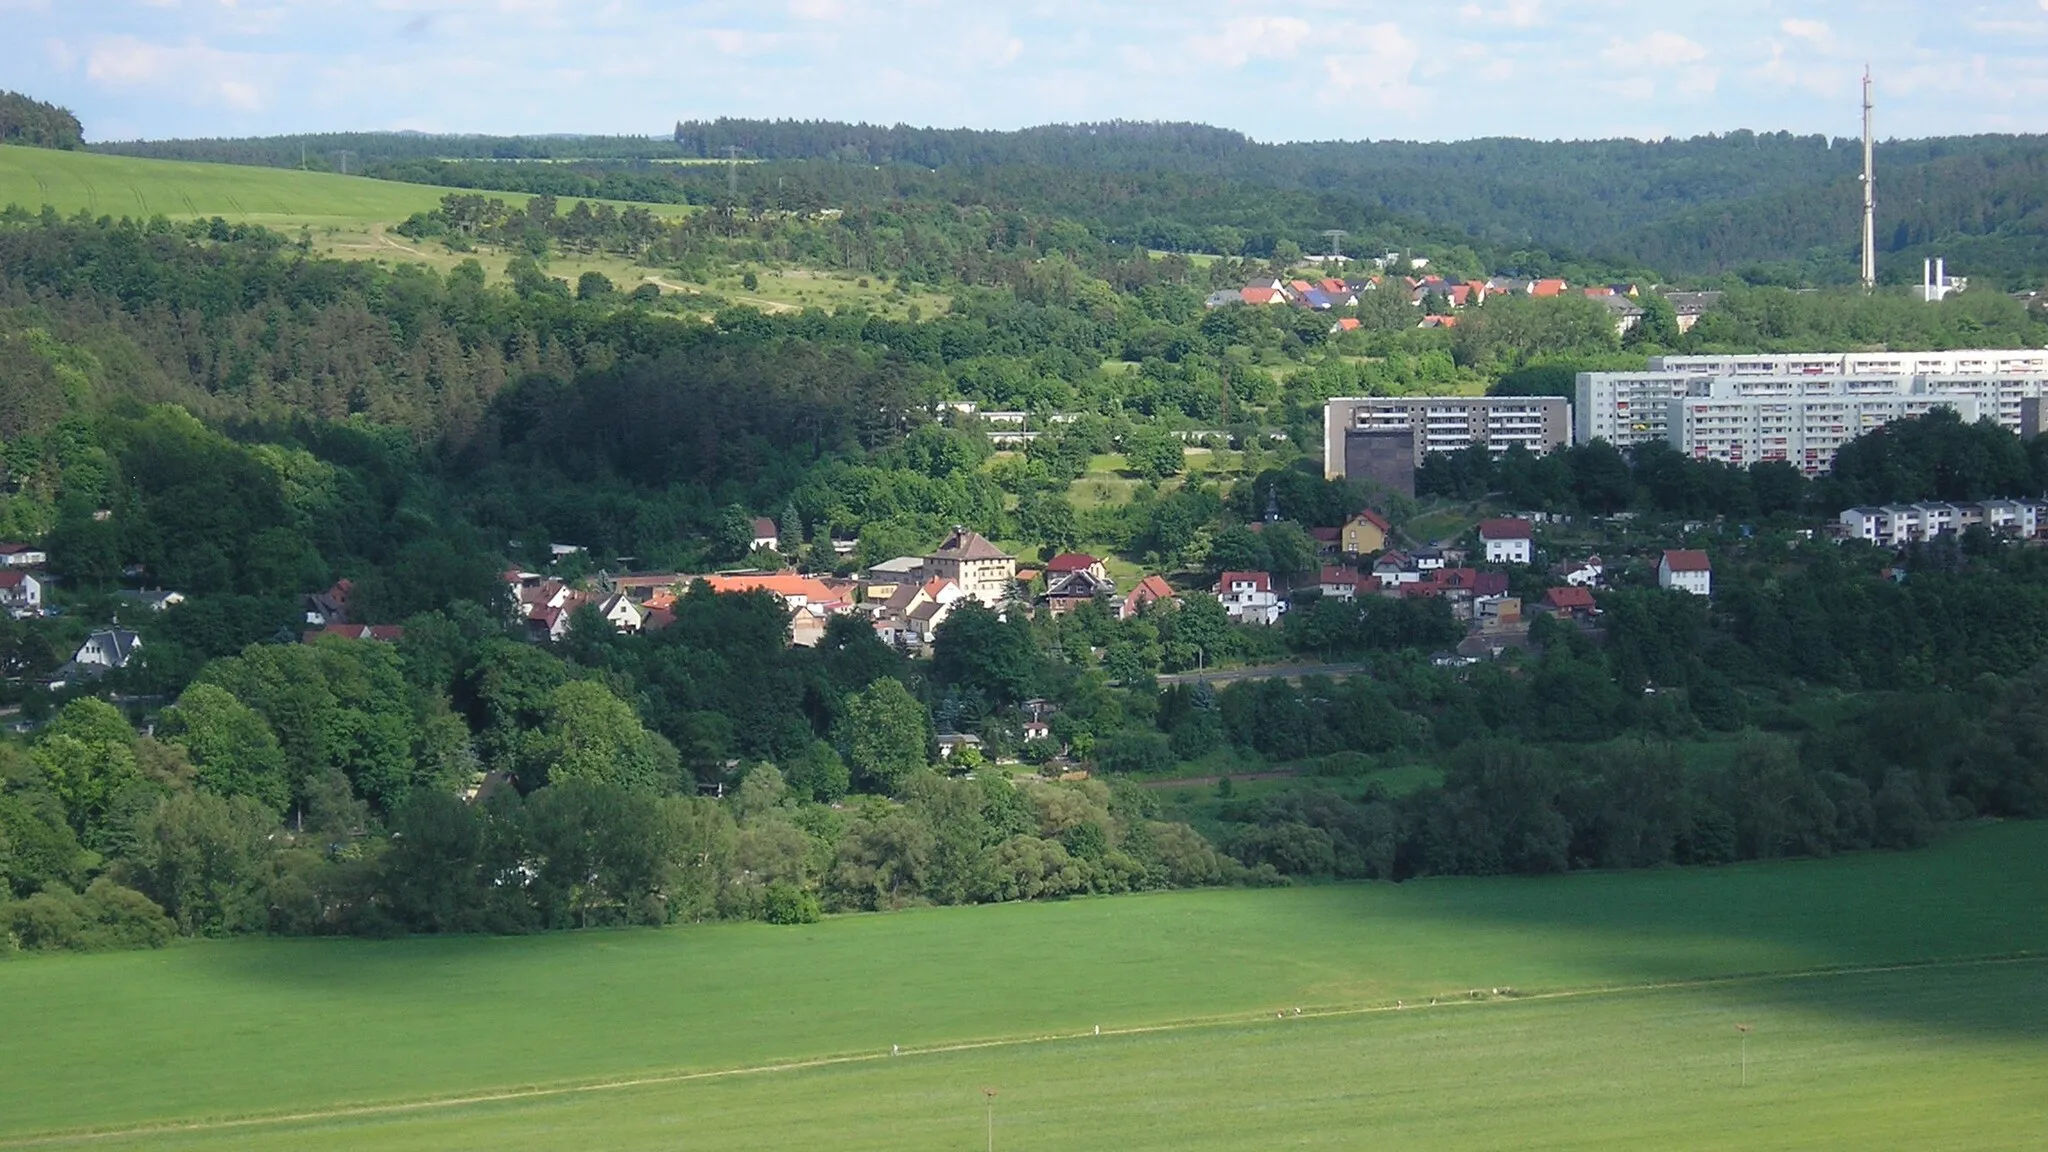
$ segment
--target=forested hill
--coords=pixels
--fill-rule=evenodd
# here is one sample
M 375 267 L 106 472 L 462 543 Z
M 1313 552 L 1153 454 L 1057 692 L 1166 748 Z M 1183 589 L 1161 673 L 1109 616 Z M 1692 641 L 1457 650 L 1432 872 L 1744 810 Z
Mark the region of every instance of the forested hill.
M 1540 141 L 1496 138 L 1444 143 L 1381 141 L 1262 144 L 1234 131 L 1194 124 L 1121 122 L 1044 126 L 1004 132 L 802 121 L 717 120 L 678 123 L 671 137 L 487 137 L 396 133 L 106 144 L 100 150 L 144 156 L 280 166 L 334 167 L 345 153 L 358 170 L 458 186 L 540 191 L 539 183 L 588 183 L 559 193 L 707 203 L 722 191 L 724 176 L 658 160 L 749 159 L 741 182 L 762 188 L 795 178 L 826 190 L 848 208 L 904 197 L 939 196 L 961 203 L 1057 205 L 1081 223 L 1159 221 L 1150 239 L 1169 247 L 1205 248 L 1203 230 L 1225 223 L 1250 234 L 1277 229 L 1306 248 L 1316 246 L 1320 230 L 1372 219 L 1414 219 L 1483 251 L 1527 248 L 1592 255 L 1678 277 L 1745 271 L 1763 279 L 1827 283 L 1853 275 L 1859 150 L 1848 140 L 1743 131 L 1679 140 Z M 1921 254 L 1947 254 L 1957 271 L 2017 287 L 2048 277 L 2048 240 L 2037 212 L 2048 196 L 2048 136 L 1972 136 L 1882 142 L 1878 147 L 1881 252 L 1887 275 L 1912 280 Z

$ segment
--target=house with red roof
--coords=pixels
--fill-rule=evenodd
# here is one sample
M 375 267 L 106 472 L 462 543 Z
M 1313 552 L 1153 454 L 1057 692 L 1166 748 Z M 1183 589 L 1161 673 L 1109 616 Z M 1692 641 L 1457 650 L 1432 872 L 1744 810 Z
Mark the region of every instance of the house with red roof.
M 43 602 L 43 583 L 29 572 L 18 570 L 0 570 L 0 608 L 14 615 L 27 616 L 39 613 Z
M 1148 606 L 1163 601 L 1178 603 L 1178 599 L 1170 585 L 1159 575 L 1148 575 L 1126 595 L 1119 606 L 1117 614 L 1119 619 L 1127 620 L 1135 617 Z
M 1392 532 L 1390 523 L 1383 515 L 1372 509 L 1363 509 L 1347 519 L 1340 532 L 1339 550 L 1346 555 L 1359 556 L 1376 553 L 1386 548 Z
M 1680 591 L 1699 596 L 1711 596 L 1711 565 L 1707 553 L 1697 550 L 1666 550 L 1660 559 L 1658 571 L 1659 588 Z
M 47 553 L 40 547 L 18 542 L 0 542 L 0 568 L 12 568 L 35 567 L 47 564 Z
M 776 550 L 779 545 L 780 536 L 777 524 L 771 517 L 755 517 L 752 522 L 752 537 L 750 548 L 754 550 Z
M 1596 612 L 1595 599 L 1591 590 L 1585 586 L 1568 585 L 1546 589 L 1541 606 L 1551 613 L 1576 619 L 1588 618 Z
M 1493 518 L 1482 521 L 1479 527 L 1479 536 L 1483 545 L 1485 562 L 1499 564 L 1530 564 L 1533 560 L 1533 526 L 1529 520 L 1510 518 Z
M 1559 297 L 1564 295 L 1569 288 L 1565 279 L 1551 278 L 1549 279 L 1539 279 L 1530 283 L 1529 294 L 1535 297 Z
M 1049 585 L 1068 575 L 1078 572 L 1086 572 L 1100 582 L 1109 582 L 1110 578 L 1102 561 L 1090 554 L 1076 553 L 1065 553 L 1054 557 L 1045 565 L 1044 574 Z
M 1274 590 L 1270 574 L 1262 571 L 1222 572 L 1214 589 L 1215 595 L 1233 622 L 1267 625 L 1277 624 L 1287 605 Z

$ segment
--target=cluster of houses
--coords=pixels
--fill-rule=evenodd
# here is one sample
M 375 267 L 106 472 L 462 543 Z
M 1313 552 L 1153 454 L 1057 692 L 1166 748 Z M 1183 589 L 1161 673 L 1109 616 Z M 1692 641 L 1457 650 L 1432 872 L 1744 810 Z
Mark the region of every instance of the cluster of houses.
M 1353 515 L 1341 527 L 1314 531 L 1326 553 L 1339 553 L 1336 562 L 1323 564 L 1314 583 L 1284 590 L 1269 572 L 1231 571 L 1222 573 L 1212 590 L 1233 621 L 1257 626 L 1280 623 L 1294 598 L 1311 592 L 1323 599 L 1353 602 L 1364 597 L 1442 600 L 1471 631 L 1470 647 L 1479 652 L 1499 648 L 1498 637 L 1523 628 L 1525 604 L 1511 593 L 1508 568 L 1535 564 L 1534 522 L 1523 518 L 1490 518 L 1478 524 L 1476 549 L 1434 546 L 1406 549 L 1390 547 L 1392 533 L 1385 518 L 1370 508 Z M 1588 623 L 1599 613 L 1592 592 L 1603 585 L 1607 570 L 1598 555 L 1555 565 L 1541 599 L 1528 610 Z M 1659 587 L 1701 596 L 1711 596 L 1711 562 L 1703 551 L 1675 549 L 1661 553 L 1656 574 Z M 1490 567 L 1468 567 L 1474 560 Z
M 1618 334 L 1625 334 L 1640 324 L 1645 311 L 1637 301 L 1645 290 L 1635 282 L 1573 287 L 1563 278 L 1526 279 L 1500 276 L 1479 280 L 1433 275 L 1396 277 L 1375 275 L 1362 279 L 1270 279 L 1212 293 L 1204 303 L 1212 309 L 1236 305 L 1296 307 L 1318 312 L 1356 307 L 1363 293 L 1385 291 L 1404 292 L 1410 305 L 1425 310 L 1418 327 L 1455 327 L 1459 310 L 1498 296 L 1558 298 L 1576 294 L 1598 301 L 1611 312 Z M 1720 299 L 1719 292 L 1666 292 L 1683 333 Z M 1332 325 L 1332 332 L 1358 329 L 1360 321 L 1346 316 Z
M 2031 540 L 2039 538 L 2044 526 L 2048 526 L 2048 505 L 2026 500 L 1988 500 L 1962 503 L 1930 502 L 1894 505 L 1854 507 L 1841 512 L 1833 531 L 1839 536 L 1893 548 L 1934 541 L 1945 535 L 1959 535 L 1976 526 L 2005 538 Z
M 1173 597 L 1174 592 L 1160 576 L 1148 576 L 1122 593 L 1100 558 L 1076 552 L 1053 557 L 1042 570 L 1019 567 L 1018 560 L 973 530 L 957 526 L 939 546 L 922 556 L 906 556 L 878 563 L 857 579 L 776 571 L 692 574 L 599 575 L 590 587 L 578 587 L 538 573 L 509 570 L 503 575 L 513 609 L 534 642 L 554 642 L 567 636 L 573 612 L 591 604 L 604 621 L 621 632 L 658 632 L 673 623 L 676 598 L 700 581 L 715 593 L 767 593 L 789 613 L 791 644 L 811 647 L 822 641 L 831 618 L 850 615 L 867 623 L 883 641 L 909 653 L 927 650 L 946 619 L 961 605 L 970 602 L 997 609 L 1032 601 L 1051 616 L 1063 615 L 1089 603 L 1108 603 L 1121 618 L 1133 615 L 1152 602 Z M 1043 577 L 1043 590 L 1033 597 L 1028 594 Z

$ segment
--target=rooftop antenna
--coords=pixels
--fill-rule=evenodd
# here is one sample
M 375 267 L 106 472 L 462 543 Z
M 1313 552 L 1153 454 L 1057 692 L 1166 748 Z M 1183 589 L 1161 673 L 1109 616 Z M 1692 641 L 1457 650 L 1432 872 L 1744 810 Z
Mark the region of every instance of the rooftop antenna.
M 1876 276 L 1876 260 L 1874 244 L 1875 216 L 1872 124 L 1873 101 L 1870 70 L 1867 64 L 1863 85 L 1863 164 L 1862 187 L 1863 194 L 1861 279 L 1864 290 L 1868 293 L 1874 289 Z

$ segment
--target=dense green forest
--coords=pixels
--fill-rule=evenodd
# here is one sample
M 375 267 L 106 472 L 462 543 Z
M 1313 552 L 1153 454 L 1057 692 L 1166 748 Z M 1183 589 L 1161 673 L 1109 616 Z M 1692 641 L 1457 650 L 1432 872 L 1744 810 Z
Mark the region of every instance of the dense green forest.
M 482 198 L 445 205 L 439 225 L 528 252 L 508 276 L 327 260 L 261 229 L 7 214 L 0 230 L 0 536 L 43 541 L 66 613 L 0 623 L 6 694 L 40 730 L 0 746 L 0 860 L 5 938 L 31 948 L 156 943 L 175 933 L 506 931 L 725 916 L 788 920 L 851 909 L 1312 876 L 1383 877 L 1722 860 L 1919 842 L 1954 819 L 2042 814 L 2038 665 L 2048 654 L 2048 565 L 1983 536 L 1904 558 L 1804 541 L 1799 532 L 1846 501 L 2040 492 L 2043 460 L 2001 430 L 1932 418 L 1859 441 L 1827 482 L 1595 446 L 1552 457 L 1433 460 L 1424 487 L 1434 500 L 1539 508 L 1586 519 L 1553 546 L 1605 550 L 1621 577 L 1603 597 L 1603 634 L 1540 624 L 1528 654 L 1466 670 L 1424 659 L 1464 633 L 1440 601 L 1306 601 L 1277 629 L 1236 626 L 1199 590 L 1125 621 L 1092 606 L 1056 620 L 962 608 L 941 626 L 931 660 L 907 660 L 854 620 L 836 619 L 817 648 L 791 648 L 786 615 L 766 595 L 687 594 L 665 631 L 621 636 L 584 611 L 553 648 L 516 641 L 500 573 L 508 562 L 547 570 L 551 540 L 683 571 L 743 558 L 749 514 L 778 513 L 803 564 L 821 571 L 921 551 L 962 522 L 1039 556 L 1083 545 L 1201 588 L 1224 568 L 1307 575 L 1320 563 L 1307 531 L 1378 503 L 1401 525 L 1433 508 L 1319 476 L 1320 404 L 1326 396 L 1484 384 L 1538 390 L 1574 366 L 1736 341 L 2038 342 L 2038 317 L 1998 295 L 1903 309 L 1895 299 L 1757 289 L 1732 296 L 1727 326 L 1618 338 L 1581 300 L 1495 302 L 1452 331 L 1415 330 L 1405 305 L 1344 335 L 1302 310 L 1200 307 L 1215 273 L 1184 258 L 1065 255 L 1019 242 L 931 274 L 958 285 L 944 314 L 886 322 L 858 310 L 692 313 L 674 297 L 554 280 L 543 263 L 601 215 L 585 205 L 495 213 Z M 1329 770 L 1331 782 L 1179 819 L 1131 778 L 1214 755 Z M 1641 574 L 1682 521 L 1720 515 L 1714 603 L 1655 591 Z M 1342 680 L 1155 687 L 1156 673 L 1290 656 L 1365 660 L 1371 673 Z M 145 636 L 139 659 L 86 692 L 34 688 L 95 627 L 114 617 Z M 360 620 L 406 626 L 401 640 L 295 642 L 302 596 L 346 576 Z M 799 241 L 780 225 L 706 215 L 635 240 L 689 257 Z M 959 398 L 1073 417 L 1020 452 L 995 458 L 983 429 L 940 404 Z M 907 214 L 877 236 L 876 264 L 905 269 L 947 232 Z M 1215 428 L 1228 388 L 1231 470 L 1198 473 L 1169 431 Z M 1096 773 L 1067 783 L 972 770 L 1058 749 Z M 1077 502 L 1075 482 L 1112 452 L 1130 465 L 1129 499 Z M 1342 782 L 1414 765 L 1440 781 L 1402 792 Z M 134 585 L 177 587 L 188 601 L 157 615 L 118 598 Z M 1023 739 L 1029 700 L 1051 702 L 1050 740 Z M 940 763 L 934 734 L 965 731 L 983 744 Z
M 1483 271 L 1544 275 L 1572 262 L 1679 278 L 1738 272 L 1762 283 L 1847 284 L 1854 276 L 1860 151 L 1848 140 L 1743 131 L 1680 140 L 1259 143 L 1232 131 L 1198 125 L 1115 122 L 992 132 L 817 122 L 720 120 L 677 124 L 673 139 L 601 137 L 493 138 L 391 134 L 106 144 L 98 147 L 123 154 L 286 166 L 346 149 L 385 177 L 472 188 L 713 205 L 726 198 L 724 165 L 661 163 L 740 156 L 741 203 L 795 210 L 874 208 L 909 201 L 1055 214 L 1083 224 L 1098 241 L 1186 251 L 1267 255 L 1279 241 L 1317 251 L 1325 228 L 1346 229 L 1352 251 L 1427 249 L 1454 267 L 1460 247 L 1479 256 Z M 1956 271 L 2009 287 L 2034 287 L 2048 275 L 2048 254 L 2040 247 L 2044 144 L 2029 135 L 1882 141 L 1878 146 L 1882 264 L 1889 282 L 1912 283 L 1922 255 L 1946 255 Z
M 9 91 L 0 90 L 0 144 L 9 144 L 61 149 L 78 149 L 84 147 L 82 125 L 69 110 Z

